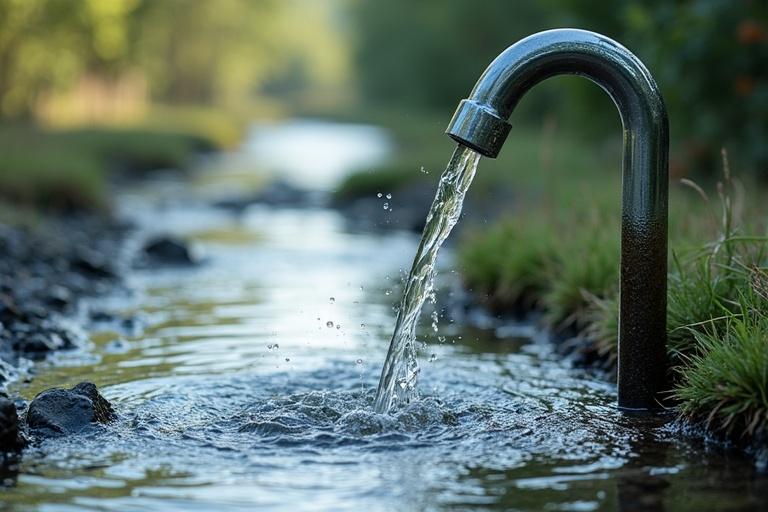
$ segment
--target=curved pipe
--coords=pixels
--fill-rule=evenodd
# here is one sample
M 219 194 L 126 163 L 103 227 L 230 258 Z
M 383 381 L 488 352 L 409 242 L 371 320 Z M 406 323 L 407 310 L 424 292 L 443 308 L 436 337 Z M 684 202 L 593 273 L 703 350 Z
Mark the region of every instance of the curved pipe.
M 538 33 L 517 42 L 497 57 L 480 77 L 469 98 L 461 102 L 445 132 L 456 141 L 492 159 L 497 156 L 511 128 L 507 120 L 524 94 L 537 83 L 555 75 L 574 74 L 589 78 L 607 92 L 618 108 L 623 126 L 623 171 L 618 381 L 618 405 L 624 409 L 654 409 L 660 407 L 659 394 L 666 389 L 666 320 L 668 177 L 668 121 L 663 99 L 653 78 L 641 61 L 620 44 L 600 34 L 576 29 L 558 29 Z

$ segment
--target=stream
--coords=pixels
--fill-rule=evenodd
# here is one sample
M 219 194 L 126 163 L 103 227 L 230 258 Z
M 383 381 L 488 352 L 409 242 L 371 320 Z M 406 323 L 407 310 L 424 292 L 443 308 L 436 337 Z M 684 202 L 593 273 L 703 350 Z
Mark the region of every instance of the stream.
M 237 214 L 212 205 L 225 194 L 257 186 L 269 172 L 276 172 L 323 191 L 361 162 L 377 162 L 390 150 L 386 135 L 371 127 L 299 121 L 256 126 L 241 151 L 208 159 L 191 181 L 169 175 L 120 192 L 117 209 L 140 227 L 137 240 L 153 233 L 170 233 L 194 241 L 205 263 L 192 269 L 137 270 L 129 276 L 130 290 L 92 301 L 90 308 L 137 322 L 106 322 L 89 333 L 91 344 L 81 350 L 57 354 L 41 366 L 33 382 L 13 389 L 28 399 L 49 386 L 68 387 L 86 379 L 95 382 L 116 408 L 120 418 L 102 430 L 46 441 L 27 450 L 14 485 L 3 490 L 3 510 L 79 511 L 268 510 L 398 511 L 445 510 L 753 510 L 768 503 L 768 476 L 756 474 L 752 461 L 736 453 L 682 438 L 669 417 L 633 417 L 616 411 L 614 386 L 572 367 L 553 352 L 545 334 L 528 325 L 504 325 L 480 329 L 441 318 L 435 333 L 425 312 L 417 329 L 420 365 L 418 396 L 392 414 L 374 413 L 376 388 L 394 325 L 404 271 L 409 268 L 419 241 L 413 233 L 393 231 L 371 233 L 350 228 L 338 212 L 320 207 L 284 208 L 254 205 Z M 301 147 L 308 131 L 323 141 L 322 170 L 313 158 L 281 158 L 288 147 Z M 450 246 L 438 257 L 436 287 L 446 292 L 456 283 Z M 343 157 L 348 147 L 356 147 L 352 160 Z

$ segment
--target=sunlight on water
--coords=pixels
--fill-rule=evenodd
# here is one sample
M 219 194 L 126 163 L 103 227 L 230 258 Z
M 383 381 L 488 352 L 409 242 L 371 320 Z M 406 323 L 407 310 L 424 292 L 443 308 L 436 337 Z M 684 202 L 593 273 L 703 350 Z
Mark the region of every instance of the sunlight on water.
M 469 148 L 458 146 L 439 182 L 437 193 L 428 214 L 422 237 L 407 280 L 395 327 L 376 396 L 375 410 L 380 413 L 387 412 L 396 404 L 409 402 L 414 395 L 419 372 L 416 345 L 416 326 L 424 303 L 433 291 L 435 263 L 439 250 L 460 217 L 465 196 L 475 174 L 480 155 Z

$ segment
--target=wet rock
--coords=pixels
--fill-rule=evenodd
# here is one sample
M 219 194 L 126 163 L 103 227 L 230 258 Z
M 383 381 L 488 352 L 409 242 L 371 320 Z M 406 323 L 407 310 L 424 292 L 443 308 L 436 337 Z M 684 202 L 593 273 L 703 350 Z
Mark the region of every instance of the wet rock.
M 10 452 L 18 450 L 22 445 L 22 441 L 19 434 L 19 421 L 16 408 L 13 402 L 5 397 L 0 396 L 0 452 Z
M 318 206 L 324 203 L 324 198 L 322 194 L 314 193 L 298 187 L 284 180 L 275 180 L 254 194 L 224 198 L 213 202 L 213 206 L 219 208 L 230 211 L 236 214 L 241 214 L 252 205 L 259 204 L 282 207 L 297 207 L 295 208 Z
M 184 266 L 193 265 L 197 263 L 185 241 L 170 237 L 160 237 L 151 240 L 146 243 L 142 251 L 143 254 L 150 263 L 166 265 L 173 265 Z
M 14 341 L 12 346 L 15 351 L 34 360 L 43 359 L 47 353 L 60 347 L 64 344 L 59 337 L 52 333 L 46 334 L 39 332 L 26 335 L 22 335 Z
M 47 297 L 44 299 L 47 305 L 55 309 L 62 310 L 68 307 L 72 301 L 72 293 L 66 288 L 59 285 L 55 285 L 50 288 Z
M 95 425 L 108 423 L 116 417 L 111 405 L 98 391 L 97 387 L 93 383 L 83 382 L 70 389 L 55 388 L 42 392 L 30 403 L 26 418 L 26 422 L 31 431 L 36 434 L 49 436 L 73 434 Z
M 90 318 L 91 322 L 98 323 L 106 323 L 111 322 L 115 320 L 115 316 L 113 314 L 103 311 L 96 310 L 90 312 Z
M 76 271 L 96 278 L 114 278 L 116 275 L 115 271 L 111 268 L 110 264 L 91 254 L 81 254 L 74 257 L 71 261 L 71 268 Z

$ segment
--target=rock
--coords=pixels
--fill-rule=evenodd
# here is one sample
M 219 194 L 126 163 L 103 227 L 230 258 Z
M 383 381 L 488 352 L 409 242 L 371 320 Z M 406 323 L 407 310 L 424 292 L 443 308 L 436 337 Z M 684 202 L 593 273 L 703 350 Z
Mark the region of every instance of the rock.
M 168 265 L 193 265 L 197 262 L 193 257 L 190 250 L 185 242 L 175 238 L 169 237 L 160 237 L 151 240 L 146 243 L 143 249 L 143 255 L 153 263 Z
M 83 382 L 68 390 L 56 388 L 42 392 L 30 403 L 26 418 L 26 423 L 33 433 L 51 436 L 73 434 L 98 424 L 106 424 L 115 418 L 115 413 L 111 405 L 105 398 L 101 396 L 94 384 L 89 382 Z
M 10 452 L 18 450 L 23 445 L 19 434 L 19 422 L 16 407 L 12 401 L 4 397 L 0 397 L 0 452 Z
M 230 197 L 217 200 L 212 203 L 213 207 L 224 209 L 236 214 L 241 214 L 252 205 L 261 204 L 280 207 L 297 207 L 295 208 L 318 206 L 324 204 L 322 194 L 314 193 L 296 186 L 287 181 L 281 180 L 275 180 L 254 194 Z
M 87 254 L 81 254 L 74 257 L 70 262 L 71 268 L 76 271 L 94 278 L 104 278 L 104 279 L 116 277 L 116 273 L 107 262 L 101 261 L 95 256 Z
M 62 310 L 69 306 L 72 300 L 72 293 L 66 288 L 59 285 L 53 285 L 49 290 L 46 298 L 45 299 L 46 304 L 58 310 Z

